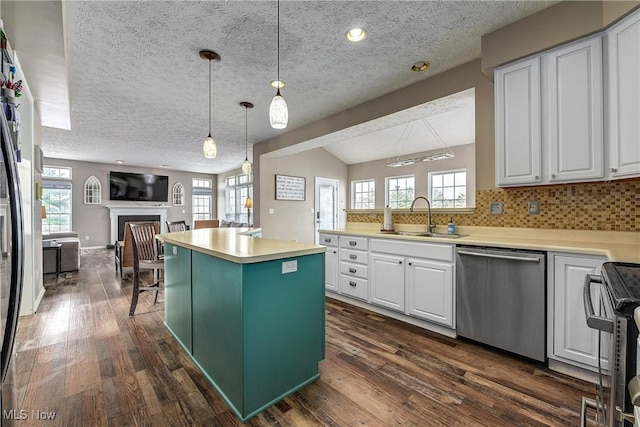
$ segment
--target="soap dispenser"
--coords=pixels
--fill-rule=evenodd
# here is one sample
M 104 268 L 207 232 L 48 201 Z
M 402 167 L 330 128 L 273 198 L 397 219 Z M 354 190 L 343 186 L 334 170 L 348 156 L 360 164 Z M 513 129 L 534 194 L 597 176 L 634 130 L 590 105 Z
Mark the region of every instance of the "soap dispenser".
M 454 221 L 452 216 L 448 224 L 448 234 L 455 234 L 456 232 L 456 227 Z

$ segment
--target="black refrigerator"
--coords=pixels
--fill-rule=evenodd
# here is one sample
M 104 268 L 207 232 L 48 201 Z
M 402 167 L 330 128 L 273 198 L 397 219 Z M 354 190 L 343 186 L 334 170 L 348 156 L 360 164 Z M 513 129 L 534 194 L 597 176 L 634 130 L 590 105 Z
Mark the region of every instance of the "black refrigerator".
M 15 349 L 14 345 L 20 305 L 23 281 L 24 240 L 22 203 L 16 159 L 16 151 L 12 138 L 13 134 L 10 130 L 3 108 L 0 114 L 0 248 L 1 255 L 0 260 L 0 328 L 1 350 L 0 366 L 1 372 L 1 390 L 0 425 L 5 426 L 13 425 L 14 420 L 20 419 L 22 412 L 16 407 L 13 369 Z

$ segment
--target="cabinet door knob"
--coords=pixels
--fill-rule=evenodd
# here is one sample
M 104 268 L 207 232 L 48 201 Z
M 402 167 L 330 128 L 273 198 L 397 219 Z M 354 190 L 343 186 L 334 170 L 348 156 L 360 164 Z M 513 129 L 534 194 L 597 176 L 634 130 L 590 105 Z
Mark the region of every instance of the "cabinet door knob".
M 336 254 L 337 254 L 337 251 L 334 250 L 333 253 Z
M 539 180 L 539 176 L 536 175 L 534 178 L 535 180 Z
M 352 273 L 356 273 L 356 269 L 354 268 L 349 268 L 349 272 Z
M 356 287 L 357 285 L 357 283 L 353 281 L 349 281 L 349 285 L 353 287 Z
M 404 262 L 400 261 L 399 260 L 399 264 L 402 264 Z
M 409 262 L 408 265 L 411 266 L 412 266 L 412 262 Z
M 551 178 L 556 178 L 556 174 L 551 174 Z
M 357 259 L 357 255 L 353 254 L 350 254 L 350 259 Z
M 617 172 L 617 169 L 616 168 L 612 168 L 611 167 L 610 172 L 613 173 Z

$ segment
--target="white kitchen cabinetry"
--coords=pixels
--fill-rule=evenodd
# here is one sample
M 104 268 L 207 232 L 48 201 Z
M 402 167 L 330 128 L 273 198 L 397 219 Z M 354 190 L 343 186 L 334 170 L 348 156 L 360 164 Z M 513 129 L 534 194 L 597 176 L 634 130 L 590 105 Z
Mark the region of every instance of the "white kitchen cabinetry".
M 371 292 L 370 303 L 397 311 L 404 312 L 405 304 L 405 274 L 404 257 L 375 253 L 372 252 L 370 256 L 371 280 L 370 278 Z
M 604 178 L 603 114 L 602 43 L 601 36 L 596 36 L 551 51 L 543 57 L 543 64 L 546 64 L 547 90 L 543 97 L 543 112 L 546 118 L 547 132 L 543 139 L 546 149 L 546 159 L 548 163 L 548 173 L 542 178 L 552 182 L 561 182 L 600 179 Z
M 548 357 L 557 360 L 591 370 L 596 371 L 598 366 L 598 331 L 587 327 L 583 301 L 583 289 L 586 275 L 591 274 L 599 275 L 603 263 L 607 259 L 568 254 L 560 254 L 550 252 L 548 258 L 549 290 L 550 300 L 549 319 L 550 336 L 548 352 Z M 600 355 L 603 369 L 608 370 L 608 360 L 611 336 L 607 333 L 601 333 Z M 600 286 L 592 285 L 591 293 L 594 304 L 600 300 Z
M 608 101 L 607 106 L 607 115 L 609 154 L 609 177 L 613 179 L 640 176 L 640 9 L 635 12 L 606 31 L 607 67 L 608 71 L 607 82 Z
M 320 234 L 319 239 L 320 244 L 326 246 L 325 259 L 325 287 L 327 291 L 334 292 L 338 292 L 339 282 L 339 258 L 338 245 L 339 237 L 336 235 Z
M 407 302 L 406 313 L 427 320 L 449 326 L 454 328 L 453 291 L 453 264 L 416 258 L 408 258 L 406 269 L 406 282 Z
M 496 112 L 496 182 L 498 186 L 545 184 L 604 179 L 602 41 L 599 35 L 578 41 L 497 69 L 494 76 Z
M 340 246 L 340 271 L 339 290 L 341 294 L 363 300 L 368 300 L 368 276 L 368 238 L 349 236 L 340 236 L 339 242 Z
M 422 319 L 452 328 L 455 326 L 454 317 L 454 245 L 435 243 L 419 243 L 394 240 L 370 239 L 371 296 L 370 303 L 397 311 L 401 311 L 410 316 Z
M 536 56 L 525 60 L 496 69 L 494 81 L 495 87 L 496 170 L 496 181 L 498 185 L 517 185 L 541 182 L 541 149 L 540 58 Z

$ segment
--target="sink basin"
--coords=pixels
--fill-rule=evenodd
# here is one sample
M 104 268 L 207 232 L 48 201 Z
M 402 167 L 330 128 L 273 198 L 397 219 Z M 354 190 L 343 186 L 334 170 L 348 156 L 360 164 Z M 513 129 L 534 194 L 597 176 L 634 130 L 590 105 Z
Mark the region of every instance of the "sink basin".
M 402 231 L 396 231 L 390 234 L 401 235 L 409 236 L 424 237 L 428 237 L 449 238 L 457 238 L 462 237 L 458 234 L 439 233 L 433 232 L 422 232 Z

